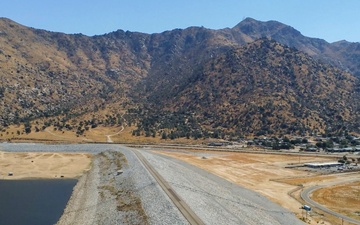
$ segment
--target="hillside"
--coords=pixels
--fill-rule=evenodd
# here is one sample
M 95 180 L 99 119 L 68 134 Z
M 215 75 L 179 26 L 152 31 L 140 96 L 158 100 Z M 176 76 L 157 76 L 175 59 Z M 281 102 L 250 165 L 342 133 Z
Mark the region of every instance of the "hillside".
M 1 33 L 0 38 L 1 97 L 3 103 L 0 107 L 1 115 L 1 124 L 14 123 L 30 118 L 46 117 L 63 113 L 72 114 L 80 114 L 104 108 L 104 105 L 118 101 L 122 102 L 126 100 L 125 92 L 139 80 L 146 75 L 146 69 L 148 61 L 144 60 L 138 55 L 134 56 L 132 43 L 133 39 L 123 32 L 116 32 L 118 36 L 122 35 L 121 39 L 115 37 L 111 39 L 103 37 L 89 37 L 82 35 L 68 35 L 60 33 L 50 32 L 25 27 L 3 18 L 0 22 Z M 113 43 L 114 39 L 118 39 L 118 43 Z
M 203 133 L 208 130 L 222 134 L 241 135 L 248 134 L 273 134 L 278 133 L 303 135 L 315 132 L 321 133 L 328 129 L 330 124 L 334 130 L 346 128 L 356 128 L 358 121 L 353 119 L 357 108 L 356 96 L 354 92 L 358 79 L 349 74 L 334 67 L 317 62 L 306 54 L 266 39 L 261 39 L 241 47 L 228 47 L 203 63 L 199 69 L 184 77 L 165 79 L 164 83 L 169 83 L 166 96 L 161 90 L 152 90 L 147 93 L 153 104 L 153 109 L 158 109 L 155 114 L 150 114 L 149 118 L 143 123 L 143 127 L 152 122 L 153 126 L 174 128 L 175 135 L 183 135 L 188 131 L 186 124 L 190 120 L 196 120 L 201 126 L 197 128 Z M 164 109 L 168 109 L 169 113 L 159 117 Z M 153 77 L 146 77 L 150 82 Z M 169 114 L 175 116 L 169 118 Z M 181 83 L 177 81 L 183 79 Z M 177 124 L 172 122 L 177 120 Z M 177 85 L 183 83 L 186 85 Z
M 276 21 L 271 21 L 263 22 L 255 20 L 251 18 L 247 18 L 231 29 L 225 29 L 225 32 L 233 37 L 238 44 L 248 43 L 263 37 L 269 38 L 287 46 L 292 47 L 304 52 L 313 57 L 322 61 L 336 66 L 343 70 L 347 71 L 358 77 L 360 76 L 360 42 L 352 43 L 345 41 L 341 41 L 333 43 L 329 43 L 324 40 L 317 38 L 311 38 L 304 36 L 298 31 L 292 27 Z
M 331 130 L 357 130 L 359 122 L 357 96 L 359 92 L 358 78 L 342 70 L 343 68 L 358 76 L 359 62 L 358 57 L 359 43 L 338 42 L 330 44 L 322 40 L 304 37 L 293 28 L 275 21 L 263 22 L 247 19 L 231 29 L 214 30 L 198 27 L 168 31 L 158 34 L 146 34 L 119 30 L 103 35 L 89 37 L 81 34 L 66 34 L 25 27 L 3 17 L 0 21 L 0 97 L 2 101 L 0 108 L 0 127 L 24 123 L 29 127 L 29 121 L 33 121 L 43 129 L 50 125 L 68 129 L 79 128 L 77 134 L 82 134 L 87 126 L 95 127 L 99 125 L 111 126 L 125 124 L 138 126 L 133 134 L 149 136 L 170 134 L 172 138 L 181 137 L 226 136 L 240 136 L 246 134 L 265 134 L 284 133 L 301 134 Z

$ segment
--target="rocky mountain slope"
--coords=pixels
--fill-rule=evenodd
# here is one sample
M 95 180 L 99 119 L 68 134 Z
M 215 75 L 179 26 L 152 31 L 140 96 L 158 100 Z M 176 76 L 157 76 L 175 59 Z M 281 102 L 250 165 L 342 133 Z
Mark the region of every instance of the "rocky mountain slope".
M 148 61 L 142 60 L 140 56 L 134 54 L 133 49 L 137 46 L 132 46 L 132 38 L 123 32 L 118 32 L 117 35 L 123 35 L 122 38 L 89 37 L 82 35 L 69 35 L 27 28 L 3 18 L 0 22 L 0 57 L 1 77 L 0 96 L 2 100 L 1 111 L 2 123 L 16 122 L 22 119 L 53 115 L 74 110 L 78 114 L 102 107 L 107 103 L 112 102 L 125 97 L 124 92 L 147 74 L 146 69 Z M 115 39 L 119 43 L 114 43 Z
M 231 34 L 237 43 L 241 44 L 245 42 L 251 42 L 262 37 L 267 37 L 287 46 L 292 47 L 304 52 L 313 57 L 322 61 L 336 66 L 343 70 L 350 72 L 356 76 L 360 77 L 360 42 L 354 43 L 345 41 L 341 41 L 333 43 L 329 43 L 324 40 L 317 38 L 311 38 L 303 36 L 300 32 L 290 26 L 274 21 L 261 22 L 250 18 L 247 18 L 231 29 L 225 29 L 226 33 L 231 33 Z
M 357 115 L 357 107 L 358 79 L 350 74 L 328 65 L 320 63 L 304 53 L 267 39 L 260 39 L 241 47 L 228 47 L 202 63 L 200 67 L 188 76 L 181 76 L 182 80 L 175 80 L 171 77 L 163 78 L 163 82 L 168 84 L 166 96 L 162 89 L 155 89 L 148 92 L 148 99 L 153 103 L 151 112 L 157 111 L 155 115 L 150 114 L 143 124 L 145 128 L 152 124 L 154 128 L 168 122 L 176 131 L 174 135 L 181 136 L 188 132 L 188 121 L 196 119 L 201 126 L 201 134 L 208 130 L 216 131 L 220 134 L 266 134 L 282 133 L 303 135 L 315 132 L 321 133 L 330 128 L 329 123 L 335 131 L 345 128 L 356 128 L 358 120 L 353 116 Z M 159 112 L 168 109 L 168 113 L 161 117 Z M 146 79 L 151 83 L 154 79 L 149 75 Z M 168 117 L 168 114 L 177 116 Z
M 4 127 L 13 123 L 22 123 L 39 118 L 61 116 L 62 125 L 73 118 L 88 114 L 99 114 L 108 117 L 121 111 L 127 111 L 123 118 L 139 127 L 133 132 L 140 135 L 172 134 L 172 137 L 194 137 L 228 135 L 286 133 L 309 133 L 317 131 L 346 129 L 357 130 L 359 122 L 357 96 L 359 92 L 358 78 L 343 70 L 359 76 L 359 43 L 338 42 L 330 44 L 321 39 L 307 38 L 291 27 L 274 21 L 262 22 L 247 18 L 232 29 L 213 30 L 197 27 L 168 31 L 158 34 L 146 34 L 119 30 L 103 35 L 90 37 L 79 34 L 71 35 L 25 27 L 3 17 L 0 21 L 0 99 L 0 126 Z

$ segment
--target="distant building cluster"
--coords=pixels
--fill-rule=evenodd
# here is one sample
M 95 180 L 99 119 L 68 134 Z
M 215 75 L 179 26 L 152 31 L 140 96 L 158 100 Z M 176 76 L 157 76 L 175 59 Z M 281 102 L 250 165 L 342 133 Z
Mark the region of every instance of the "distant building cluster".
M 327 148 L 326 150 L 327 152 L 336 153 L 351 152 L 360 152 L 360 146 L 356 146 L 354 147 L 338 148 Z
M 286 149 L 293 149 L 296 147 L 300 148 L 301 151 L 312 152 L 317 152 L 321 151 L 331 153 L 360 153 L 360 138 L 354 136 L 346 135 L 348 136 L 330 137 L 318 137 L 313 139 L 302 137 L 294 137 L 292 140 L 287 137 L 279 138 L 269 137 L 257 138 L 247 140 L 247 145 L 252 145 L 275 150 Z

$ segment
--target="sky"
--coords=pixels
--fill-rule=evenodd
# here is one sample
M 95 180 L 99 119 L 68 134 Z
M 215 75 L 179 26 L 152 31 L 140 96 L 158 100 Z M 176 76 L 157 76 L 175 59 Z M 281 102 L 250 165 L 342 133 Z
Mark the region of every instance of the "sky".
M 3 0 L 0 7 L 0 17 L 5 17 L 23 25 L 35 28 L 71 34 L 80 33 L 91 36 L 105 34 L 119 29 L 147 33 L 157 33 L 178 28 L 182 29 L 192 26 L 202 26 L 212 29 L 220 29 L 228 27 L 233 27 L 247 17 L 262 21 L 276 20 L 293 27 L 306 36 L 324 39 L 329 42 L 344 40 L 352 42 L 360 42 L 360 31 L 359 27 L 360 17 L 360 0 L 226 0 L 122 0 L 38 0 Z

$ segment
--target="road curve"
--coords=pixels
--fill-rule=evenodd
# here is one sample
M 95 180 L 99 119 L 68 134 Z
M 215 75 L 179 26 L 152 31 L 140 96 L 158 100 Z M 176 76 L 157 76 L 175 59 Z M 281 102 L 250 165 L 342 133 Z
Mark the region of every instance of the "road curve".
M 191 209 L 181 198 L 171 187 L 164 179 L 148 162 L 141 154 L 138 150 L 132 150 L 145 167 L 155 179 L 157 181 L 164 191 L 173 202 L 183 215 L 188 221 L 191 225 L 204 225 L 203 221 L 194 213 Z
M 360 225 L 360 221 L 344 215 L 333 211 L 318 203 L 313 200 L 309 197 L 311 193 L 321 188 L 323 188 L 327 186 L 332 186 L 330 185 L 323 185 L 319 186 L 314 186 L 307 188 L 304 189 L 301 193 L 301 197 L 305 202 L 313 207 L 317 208 L 336 217 L 340 218 L 347 221 L 355 224 Z

